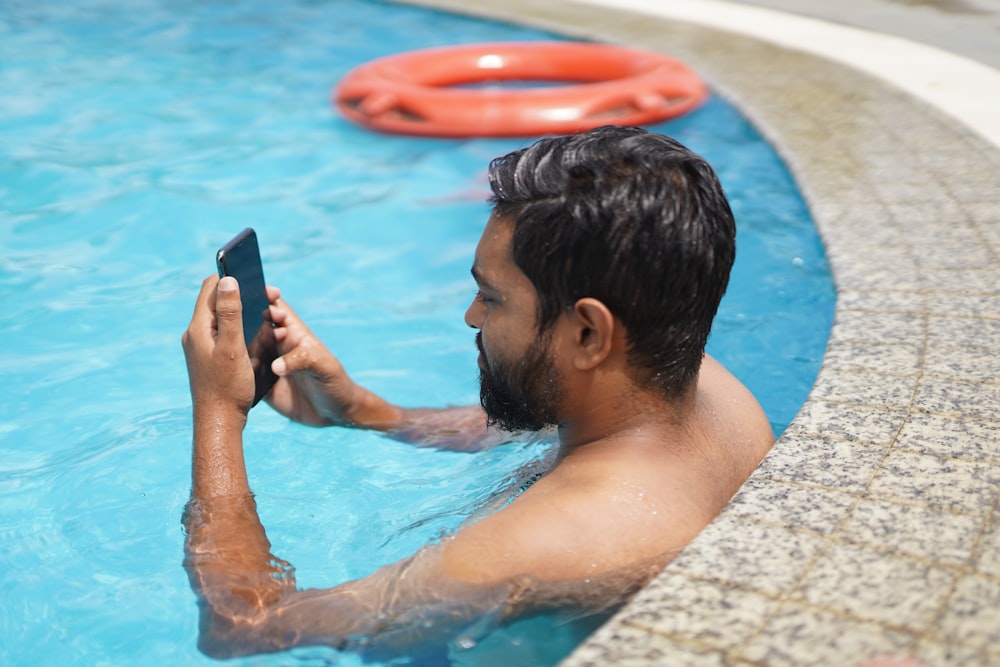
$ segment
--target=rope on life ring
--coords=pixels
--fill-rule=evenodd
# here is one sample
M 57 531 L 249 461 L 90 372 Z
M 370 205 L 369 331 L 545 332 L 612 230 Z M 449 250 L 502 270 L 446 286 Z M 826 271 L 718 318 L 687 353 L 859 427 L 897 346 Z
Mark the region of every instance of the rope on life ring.
M 662 54 L 611 45 L 571 42 L 512 42 L 441 47 L 408 52 L 376 59 L 350 70 L 333 92 L 335 106 L 351 121 L 381 132 L 438 137 L 511 137 L 574 133 L 605 125 L 641 125 L 663 121 L 691 111 L 708 97 L 708 88 L 688 65 Z M 568 83 L 536 87 L 460 87 L 491 82 L 530 82 Z

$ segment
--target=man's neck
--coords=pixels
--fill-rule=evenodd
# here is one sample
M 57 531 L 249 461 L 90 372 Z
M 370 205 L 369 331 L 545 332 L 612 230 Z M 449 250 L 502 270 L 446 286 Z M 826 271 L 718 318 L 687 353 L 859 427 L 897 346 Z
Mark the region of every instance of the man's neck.
M 634 388 L 619 394 L 612 400 L 595 401 L 572 411 L 570 417 L 559 426 L 560 460 L 583 448 L 590 450 L 606 444 L 649 439 L 661 443 L 678 442 L 690 430 L 697 399 L 697 388 L 693 386 L 683 396 L 672 400 L 655 393 Z

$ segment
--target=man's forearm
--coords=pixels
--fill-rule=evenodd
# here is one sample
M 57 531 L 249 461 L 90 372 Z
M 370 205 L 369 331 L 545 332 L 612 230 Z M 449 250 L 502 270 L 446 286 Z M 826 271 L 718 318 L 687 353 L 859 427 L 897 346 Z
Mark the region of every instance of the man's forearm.
M 351 409 L 346 412 L 345 421 L 329 420 L 328 425 L 339 425 L 368 430 L 380 431 L 395 439 L 415 445 L 455 451 L 482 451 L 510 439 L 510 435 L 487 428 L 486 416 L 479 405 L 433 408 L 404 408 L 391 403 L 367 389 L 357 386 Z
M 510 440 L 513 434 L 487 428 L 486 416 L 478 405 L 460 407 L 407 409 L 403 410 L 400 420 L 393 428 L 383 429 L 389 436 L 399 440 L 420 446 L 456 451 L 481 451 Z
M 184 517 L 187 536 L 185 565 L 193 588 L 198 595 L 201 609 L 201 647 L 207 653 L 221 657 L 231 654 L 237 644 L 246 641 L 245 634 L 254 635 L 254 629 L 266 615 L 266 610 L 296 586 L 290 568 L 271 554 L 270 545 L 258 516 L 247 478 L 242 445 L 242 432 L 246 416 L 206 406 L 195 406 L 192 475 L 192 496 Z
M 195 500 L 227 496 L 248 496 L 250 492 L 244 460 L 242 441 L 242 431 L 247 418 L 242 413 L 196 405 L 194 411 L 192 470 L 192 496 Z
M 198 596 L 201 616 L 199 646 L 203 652 L 214 657 L 228 657 L 249 652 L 279 650 L 285 647 L 264 636 L 261 630 L 268 620 L 270 608 L 296 587 L 291 567 L 271 554 L 269 541 L 259 520 L 253 498 L 248 495 L 239 497 L 192 498 L 185 511 L 184 522 L 187 532 L 185 565 L 192 588 Z

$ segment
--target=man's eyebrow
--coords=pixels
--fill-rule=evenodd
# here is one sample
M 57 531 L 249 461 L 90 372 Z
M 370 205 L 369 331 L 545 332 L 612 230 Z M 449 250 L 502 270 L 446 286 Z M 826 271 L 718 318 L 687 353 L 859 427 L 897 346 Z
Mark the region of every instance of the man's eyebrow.
M 492 287 L 489 281 L 484 277 L 482 273 L 474 263 L 471 269 L 471 273 L 474 280 L 477 284 L 481 286 Z

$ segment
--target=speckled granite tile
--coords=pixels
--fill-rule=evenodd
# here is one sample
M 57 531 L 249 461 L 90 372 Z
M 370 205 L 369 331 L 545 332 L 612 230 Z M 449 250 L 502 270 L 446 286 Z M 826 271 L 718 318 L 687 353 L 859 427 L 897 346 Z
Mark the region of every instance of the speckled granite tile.
M 992 518 L 981 538 L 974 563 L 975 568 L 980 573 L 1000 580 L 1000 510 L 995 509 Z
M 1000 295 L 981 295 L 949 293 L 945 294 L 933 292 L 925 295 L 927 312 L 936 315 L 946 315 L 956 317 L 997 317 L 1000 313 Z M 843 296 L 838 295 L 838 300 Z
M 972 293 L 995 295 L 1000 284 L 1000 270 L 989 265 L 981 268 L 957 269 L 938 269 L 931 267 L 924 268 L 922 272 L 923 276 L 921 284 L 932 290 L 941 292 Z M 911 282 L 910 276 L 905 276 L 907 284 Z
M 997 195 L 997 191 L 986 192 L 980 191 L 974 193 L 962 201 L 962 206 L 972 219 L 986 223 L 1000 221 L 1000 199 Z M 1000 174 L 1000 156 L 996 150 L 989 154 L 993 165 L 997 166 L 998 172 Z
M 900 162 L 897 156 L 887 156 L 889 164 L 886 168 L 871 172 L 870 178 L 883 183 L 882 187 L 875 186 L 883 202 L 890 210 L 898 223 L 907 227 L 920 230 L 944 222 L 953 221 L 957 224 L 964 221 L 959 208 L 945 198 L 949 195 L 943 179 L 935 171 L 915 161 Z M 936 221 L 928 222 L 907 217 L 900 218 L 896 213 L 895 208 L 900 206 L 907 208 L 923 208 L 925 217 L 933 214 L 926 209 L 943 209 Z M 894 179 L 893 171 L 905 163 L 902 181 L 893 183 Z
M 950 638 L 977 649 L 1000 646 L 1000 580 L 976 574 L 969 574 L 960 578 L 951 597 L 948 601 L 945 612 L 937 628 L 937 633 L 945 638 Z
M 913 258 L 909 251 L 909 243 L 901 240 L 903 230 L 891 221 L 874 226 L 869 216 L 859 211 L 857 204 L 850 215 L 841 217 L 836 226 L 829 229 L 829 233 L 837 242 L 830 245 L 830 250 L 845 250 L 861 253 L 867 258 L 885 261 L 900 261 L 912 264 Z M 873 217 L 879 217 L 880 209 L 873 209 Z
M 925 303 L 926 293 L 922 291 L 918 293 L 883 289 L 861 291 L 857 290 L 839 289 L 837 295 L 837 301 L 838 311 L 843 314 L 853 310 L 888 313 L 924 313 L 928 308 Z M 951 313 L 950 309 L 942 312 Z
M 941 345 L 950 347 L 965 346 L 978 349 L 984 348 L 993 350 L 1000 353 L 1000 319 L 957 318 L 936 316 L 928 318 L 928 343 L 932 345 Z M 1000 316 L 1000 313 L 994 313 L 994 317 Z
M 838 311 L 829 339 L 838 342 L 862 342 L 888 344 L 921 344 L 925 337 L 926 321 L 923 316 L 916 314 L 878 313 L 851 311 Z
M 880 256 L 892 259 L 892 264 L 912 271 L 916 267 L 906 245 L 888 239 L 899 236 L 890 229 L 883 229 L 881 234 L 884 238 L 869 238 L 866 232 L 862 232 L 854 226 L 864 221 L 842 221 L 823 225 L 822 236 L 827 245 L 826 250 L 831 262 L 839 264 L 849 271 L 852 267 L 851 257 L 856 254 L 869 258 Z M 819 219 L 816 219 L 817 227 L 820 227 Z M 879 289 L 876 284 L 873 289 Z M 859 275 L 859 280 L 864 279 Z
M 935 145 L 927 147 L 931 150 L 914 150 L 912 156 L 915 161 L 925 166 L 935 174 L 939 173 L 942 169 L 946 170 L 953 169 L 960 166 L 963 174 L 970 170 L 981 169 L 981 166 L 967 160 L 969 148 L 966 142 L 959 140 L 952 143 Z
M 766 595 L 777 596 L 790 589 L 825 545 L 824 539 L 812 534 L 748 522 L 741 517 L 722 515 L 705 529 L 681 554 L 671 565 L 674 570 L 702 579 L 730 583 L 752 591 L 757 591 Z
M 961 270 L 969 267 L 988 266 L 995 261 L 990 248 L 984 243 L 977 229 L 970 225 L 963 233 L 936 239 L 932 237 L 915 239 L 910 243 L 918 265 L 930 269 L 948 269 Z
M 952 457 L 965 457 L 1000 464 L 1000 422 L 971 419 L 963 416 L 950 416 L 915 412 L 910 415 L 900 432 L 896 444 L 897 448 Z
M 837 188 L 836 178 L 844 179 L 842 184 L 854 193 L 852 198 L 823 198 L 811 203 L 811 209 L 814 219 L 823 221 L 830 234 L 844 237 L 844 241 L 854 244 L 874 245 L 895 243 L 899 237 L 899 231 L 888 209 L 881 205 L 866 207 L 863 218 L 859 215 L 859 202 L 877 202 L 874 192 L 866 189 L 866 185 L 862 183 L 859 191 L 854 175 L 845 172 L 841 164 L 851 162 L 854 157 L 848 154 L 842 154 L 838 157 L 833 155 L 827 164 L 818 166 L 815 173 L 823 179 L 823 185 L 828 188 Z M 864 234 L 859 235 L 850 227 L 863 224 L 865 228 Z M 855 233 L 850 234 L 844 233 L 846 228 Z
M 885 445 L 890 444 L 894 441 L 908 414 L 904 410 L 852 405 L 815 400 L 810 400 L 800 411 L 792 423 L 785 431 L 785 436 L 827 433 L 836 433 L 839 439 Z
M 997 406 L 1000 405 L 1000 384 L 984 384 L 976 382 L 956 381 L 927 378 L 918 387 L 914 401 L 914 409 L 926 412 L 957 414 L 984 419 L 995 419 L 998 414 Z
M 841 492 L 759 478 L 750 479 L 730 502 L 725 511 L 737 517 L 751 518 L 776 525 L 808 530 L 823 534 L 830 534 L 835 530 L 857 500 L 857 496 Z
M 939 175 L 949 194 L 953 196 L 954 202 L 964 209 L 962 202 L 972 199 L 980 198 L 985 194 L 1000 192 L 1000 164 L 994 152 L 978 150 L 974 143 L 968 147 L 977 152 L 984 162 L 976 165 L 974 161 L 960 160 L 954 161 L 950 167 L 944 163 L 932 166 L 933 173 Z
M 871 290 L 887 285 L 892 285 L 900 289 L 919 290 L 929 288 L 929 279 L 911 262 L 902 262 L 896 265 L 887 266 L 874 263 L 862 265 L 854 261 L 835 261 L 842 256 L 835 252 L 830 252 L 831 260 L 838 288 L 857 290 Z M 960 278 L 956 276 L 948 276 L 948 283 L 956 286 L 956 290 L 960 289 L 959 285 Z M 983 280 L 980 276 L 976 280 Z
M 985 659 L 981 664 L 993 667 L 1000 665 L 1000 643 L 992 645 L 988 645 L 985 650 Z
M 753 639 L 742 652 L 743 657 L 756 663 L 773 667 L 844 666 L 856 665 L 869 658 L 907 652 L 914 643 L 913 636 L 908 633 L 886 628 L 878 624 L 846 618 L 840 615 L 810 608 L 800 604 L 787 603 L 769 623 L 765 631 Z
M 941 643 L 928 639 L 922 640 L 912 655 L 922 663 L 923 667 L 988 667 L 999 663 L 990 660 L 985 651 L 953 643 Z
M 955 251 L 968 257 L 968 262 L 955 268 L 964 268 L 990 263 L 989 248 L 984 245 L 976 223 L 970 219 L 961 202 L 950 198 L 946 193 L 943 198 L 936 198 L 933 203 L 918 205 L 927 214 L 938 217 L 937 220 L 924 224 L 917 224 L 908 229 L 907 237 L 910 244 L 917 249 L 921 260 L 932 263 L 936 261 L 934 255 Z
M 815 485 L 846 492 L 860 493 L 866 488 L 888 451 L 886 447 L 860 443 L 853 443 L 818 435 L 803 435 L 787 432 L 776 444 L 754 474 L 760 477 Z
M 667 568 L 618 618 L 622 622 L 635 627 L 644 627 L 666 637 L 687 637 L 714 649 L 728 650 L 751 637 L 778 605 L 776 599 L 719 582 L 692 578 L 676 568 Z M 705 612 L 697 615 L 690 613 L 693 608 Z
M 578 667 L 606 667 L 611 664 L 620 667 L 647 667 L 651 665 L 668 665 L 682 667 L 714 667 L 728 664 L 722 652 L 706 648 L 690 646 L 674 641 L 669 638 L 657 636 L 655 641 L 650 641 L 650 633 L 644 628 L 636 628 L 625 623 L 608 623 L 597 630 L 591 638 L 574 652 L 571 662 Z
M 946 243 L 953 241 L 962 242 L 970 246 L 977 243 L 975 228 L 967 220 L 967 215 L 960 203 L 942 195 L 943 185 L 938 185 L 931 198 L 909 199 L 901 199 L 889 201 L 885 204 L 892 220 L 898 225 L 907 227 L 906 237 L 911 242 L 928 245 L 933 248 L 935 241 Z M 927 165 L 916 162 L 912 166 L 930 176 L 936 170 L 932 167 L 929 171 Z M 942 174 L 944 178 L 951 174 Z
M 845 612 L 859 619 L 877 622 L 918 633 L 926 629 L 934 619 L 936 613 L 947 596 L 956 573 L 934 568 L 925 562 L 907 557 L 884 553 L 863 547 L 849 544 L 835 544 L 820 560 L 793 594 L 792 599 L 806 602 L 835 611 Z
M 903 203 L 924 202 L 934 202 L 940 194 L 933 192 L 928 192 L 927 181 L 926 177 L 921 183 L 918 176 L 911 176 L 908 180 L 900 181 L 893 178 L 890 170 L 886 169 L 880 173 L 876 171 L 874 187 L 881 199 L 886 202 L 899 202 Z
M 891 451 L 873 480 L 869 490 L 870 497 L 892 500 L 921 503 L 929 507 L 982 516 L 992 510 L 1000 480 L 1000 467 L 981 462 L 954 459 L 903 451 Z
M 971 381 L 982 383 L 1000 383 L 1000 351 L 969 347 L 959 348 L 936 346 L 926 350 L 924 362 L 924 374 L 935 378 Z
M 925 507 L 867 499 L 859 502 L 838 537 L 846 542 L 893 551 L 900 554 L 957 566 L 961 565 L 968 560 L 983 523 L 982 517 L 957 514 Z
M 815 399 L 896 409 L 907 408 L 911 404 L 916 378 L 909 381 L 898 381 L 889 376 L 872 373 L 847 372 L 830 369 L 824 369 L 813 388 L 810 398 Z
M 867 145 L 864 151 L 859 151 L 858 160 L 865 168 L 867 172 L 875 174 L 874 181 L 885 180 L 885 175 L 896 176 L 895 180 L 905 183 L 926 183 L 934 172 L 934 168 L 926 165 L 917 160 L 901 162 L 893 151 L 893 147 L 897 146 L 899 142 L 897 133 L 891 128 L 878 142 L 873 142 Z M 912 202 L 915 197 L 906 197 L 899 201 Z M 893 199 L 882 199 L 887 202 L 896 201 Z M 904 222 L 908 220 L 907 216 L 903 218 Z
M 920 247 L 915 244 L 910 248 L 918 254 L 917 264 L 928 269 L 963 269 L 971 265 L 986 265 L 995 261 L 991 249 L 985 246 L 979 238 L 968 244 L 962 241 L 947 239 L 942 239 L 938 245 L 932 247 L 928 241 L 928 248 Z
M 982 161 L 978 165 L 975 160 L 960 159 L 955 161 L 950 168 L 945 164 L 938 164 L 931 167 L 955 202 L 965 208 L 964 203 L 1000 191 L 1000 165 L 995 150 L 983 150 L 984 146 L 973 141 L 969 145 L 969 149 L 979 155 L 975 156 Z
M 839 342 L 830 346 L 823 360 L 823 364 L 828 368 L 834 370 L 861 372 L 874 372 L 884 374 L 916 375 L 920 371 L 923 348 L 919 346 L 900 343 L 861 343 Z
M 964 210 L 980 231 L 986 241 L 996 251 L 1000 246 L 1000 199 L 994 191 L 992 198 L 980 192 L 964 200 L 962 204 Z

